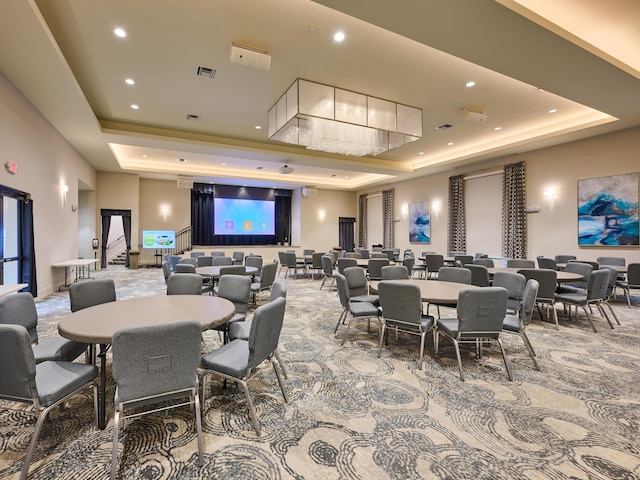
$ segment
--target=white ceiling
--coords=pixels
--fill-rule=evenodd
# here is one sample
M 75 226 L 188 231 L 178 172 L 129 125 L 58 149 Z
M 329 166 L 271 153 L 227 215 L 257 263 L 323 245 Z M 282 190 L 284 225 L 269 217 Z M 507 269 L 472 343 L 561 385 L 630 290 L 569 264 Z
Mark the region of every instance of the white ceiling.
M 193 176 L 196 181 L 291 188 L 303 185 L 354 190 L 640 125 L 640 10 L 635 0 L 564 0 L 562 9 L 552 0 L 394 0 L 251 0 L 217 1 L 187 0 L 4 0 L 0 6 L 0 69 L 98 171 L 132 171 L 144 177 L 173 179 L 179 174 Z M 424 133 L 422 139 L 379 156 L 358 158 L 319 153 L 267 140 L 267 111 L 296 78 L 303 78 L 422 108 Z M 272 58 L 269 72 L 230 62 L 231 41 L 268 51 Z M 466 122 L 460 112 L 469 105 L 488 115 L 485 123 Z M 217 70 L 214 80 L 196 76 L 199 64 Z M 331 39 L 336 30 L 344 31 L 347 39 L 339 45 Z M 284 163 L 294 167 L 294 174 L 282 175 L 277 172 Z M 124 40 L 112 34 L 117 26 L 128 31 Z M 445 123 L 455 126 L 445 132 L 434 128 Z M 199 122 L 186 120 L 188 114 L 200 115 Z M 472 89 L 464 86 L 470 79 L 477 83 Z M 126 85 L 124 79 L 134 78 L 135 86 Z

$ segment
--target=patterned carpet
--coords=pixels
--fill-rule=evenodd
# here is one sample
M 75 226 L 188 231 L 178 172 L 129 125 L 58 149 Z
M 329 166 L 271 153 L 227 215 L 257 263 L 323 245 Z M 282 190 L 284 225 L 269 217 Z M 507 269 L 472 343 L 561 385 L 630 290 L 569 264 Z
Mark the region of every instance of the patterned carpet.
M 621 301 L 614 306 L 622 324 L 612 330 L 597 316 L 598 333 L 594 333 L 584 317 L 575 322 L 562 315 L 560 332 L 536 315 L 528 331 L 542 370 L 535 371 L 521 339 L 514 335 L 502 335 L 513 365 L 514 382 L 508 381 L 499 351 L 488 349 L 485 359 L 477 361 L 470 350 L 462 352 L 466 381 L 459 381 L 454 351 L 445 339 L 439 360 L 433 358 L 431 340 L 427 345 L 424 370 L 417 370 L 418 338 L 402 336 L 384 349 L 382 359 L 377 357 L 375 321 L 369 335 L 363 322 L 342 348 L 340 344 L 343 326 L 336 337 L 333 332 L 341 308 L 335 291 L 319 290 L 320 280 L 289 278 L 287 310 L 280 351 L 290 373 L 286 385 L 290 403 L 284 403 L 273 372 L 267 367 L 250 385 L 263 431 L 257 438 L 250 422 L 243 392 L 234 386 L 224 389 L 215 378 L 206 401 L 206 413 L 203 419 L 205 466 L 196 467 L 196 436 L 188 407 L 129 421 L 120 444 L 120 479 L 436 479 L 640 479 L 640 307 L 629 308 Z M 111 424 L 103 432 L 93 428 L 90 390 L 74 399 L 66 410 L 53 412 L 39 442 L 31 468 L 31 479 L 101 479 L 109 477 L 112 433 Z M 17 479 L 33 428 L 33 417 L 26 408 L 15 411 L 0 409 L 0 479 Z M 111 266 L 95 276 L 115 278 L 119 300 L 138 295 L 164 295 L 164 282 L 160 269 L 127 270 Z M 56 334 L 57 321 L 69 311 L 68 293 L 62 291 L 38 302 L 40 338 Z M 206 350 L 219 346 L 218 334 L 206 333 Z M 108 398 L 108 418 L 112 418 L 112 401 Z M 113 386 L 109 384 L 108 395 L 113 396 Z

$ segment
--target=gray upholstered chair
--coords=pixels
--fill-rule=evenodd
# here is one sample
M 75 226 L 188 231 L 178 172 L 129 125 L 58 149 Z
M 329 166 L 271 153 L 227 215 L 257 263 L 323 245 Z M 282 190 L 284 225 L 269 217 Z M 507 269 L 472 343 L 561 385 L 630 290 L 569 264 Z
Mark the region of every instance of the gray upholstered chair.
M 535 268 L 537 263 L 533 260 L 523 259 L 508 259 L 507 262 L 507 268 Z
M 459 267 L 461 267 L 459 266 L 465 267 L 466 265 L 474 262 L 474 258 L 472 255 L 460 254 L 459 254 L 454 256 L 454 264 Z
M 244 252 L 240 251 L 234 251 L 232 254 L 232 263 L 235 265 L 242 265 L 244 260 Z
M 36 365 L 29 334 L 24 326 L 13 324 L 0 324 L 0 398 L 12 401 L 33 404 L 38 416 L 35 427 L 23 464 L 19 480 L 26 480 L 39 435 L 50 411 L 88 386 L 93 386 L 94 406 L 94 420 L 97 428 L 98 407 L 97 402 L 97 389 L 94 379 L 98 374 L 96 365 L 58 361 L 46 361 Z M 62 439 L 65 435 L 65 430 L 61 429 L 56 435 Z
M 336 333 L 341 322 L 344 324 L 349 316 L 349 321 L 342 340 L 342 345 L 344 345 L 346 339 L 352 322 L 354 318 L 363 319 L 368 319 L 368 330 L 370 333 L 370 318 L 374 318 L 380 322 L 379 316 L 380 312 L 377 306 L 368 302 L 350 302 L 348 285 L 345 276 L 336 271 L 335 276 L 339 299 L 343 310 L 334 329 L 334 334 Z
M 235 307 L 235 314 L 221 329 L 226 330 L 229 323 L 245 320 L 248 310 L 248 306 L 251 290 L 251 281 L 249 277 L 244 275 L 225 275 L 220 277 L 217 289 L 217 296 L 224 298 L 232 302 Z
M 378 280 L 382 280 L 382 268 L 390 264 L 389 258 L 371 258 L 368 263 L 368 271 L 369 279 L 373 281 Z
M 564 270 L 566 272 L 575 273 L 581 275 L 583 279 L 563 283 L 559 290 L 561 292 L 568 292 L 573 293 L 582 291 L 583 294 L 587 287 L 589 278 L 593 270 L 593 266 L 587 263 L 579 262 L 568 262 Z
M 284 400 L 288 402 L 281 375 L 273 359 L 277 351 L 280 333 L 282 328 L 286 303 L 286 299 L 281 297 L 276 299 L 257 308 L 252 319 L 249 340 L 236 339 L 204 356 L 201 361 L 203 372 L 201 383 L 203 406 L 205 402 L 204 392 L 208 379 L 211 374 L 239 383 L 243 388 L 247 401 L 251 420 L 258 436 L 261 434 L 261 426 L 257 417 L 247 382 L 253 377 L 254 371 L 262 362 L 267 361 L 271 363 L 277 378 Z
M 471 343 L 476 345 L 476 349 L 481 348 L 483 343 L 490 342 L 497 342 L 500 347 L 509 380 L 513 380 L 507 356 L 500 337 L 503 326 L 503 321 L 507 313 L 507 306 L 508 292 L 503 287 L 487 287 L 483 288 L 464 289 L 459 292 L 457 304 L 457 318 L 438 319 L 436 323 L 435 352 L 437 357 L 439 350 L 439 338 L 444 335 L 453 342 L 458 363 L 460 379 L 464 382 L 464 378 L 459 343 Z M 476 353 L 480 353 L 477 349 Z
M 254 279 L 259 278 L 262 272 L 263 262 L 263 257 L 258 255 L 249 255 L 244 258 L 244 263 L 246 267 L 253 267 L 257 268 L 257 272 L 253 274 Z M 276 261 L 276 267 L 278 264 Z
M 170 255 L 169 259 L 171 263 L 171 270 L 174 271 L 175 267 L 180 261 L 182 257 L 178 255 Z
M 28 292 L 17 292 L 0 298 L 0 324 L 21 325 L 27 330 L 32 347 L 34 359 L 37 364 L 47 361 L 73 361 L 87 350 L 88 344 L 77 342 L 60 337 L 55 337 L 39 342 L 37 329 L 38 315 L 32 294 Z
M 630 263 L 628 266 L 626 280 L 622 281 L 617 281 L 616 284 L 618 287 L 622 288 L 625 293 L 627 301 L 629 308 L 631 307 L 630 290 L 635 290 L 640 289 L 640 263 Z
M 612 257 L 600 256 L 602 257 L 597 257 L 596 261 L 599 265 L 620 266 L 625 266 L 626 264 L 626 259 L 623 257 Z
M 203 285 L 202 278 L 199 274 L 193 273 L 174 273 L 169 276 L 167 280 L 167 295 L 201 295 L 203 292 Z
M 556 302 L 560 302 L 569 308 L 569 313 L 571 318 L 571 307 L 574 306 L 576 310 L 576 321 L 577 319 L 577 311 L 578 307 L 582 308 L 586 315 L 591 325 L 594 332 L 598 332 L 589 312 L 589 310 L 593 305 L 608 322 L 612 329 L 614 328 L 602 305 L 602 301 L 606 298 L 609 279 L 611 272 L 607 269 L 597 269 L 590 273 L 586 291 L 565 292 L 556 294 Z
M 277 254 L 278 254 L 278 258 L 280 265 L 280 267 L 278 271 L 278 276 L 279 276 L 283 268 L 286 268 L 287 266 L 286 252 L 284 251 L 278 251 Z M 286 270 L 285 272 L 285 277 L 286 275 Z
M 213 266 L 229 266 L 233 265 L 233 260 L 231 257 L 221 256 L 215 256 L 217 257 L 213 257 Z
M 165 285 L 167 282 L 168 277 L 172 274 L 172 270 L 170 261 L 166 260 L 162 262 L 162 268 L 165 281 Z
M 200 251 L 191 251 L 190 254 L 190 258 L 197 258 L 203 256 L 205 256 L 205 253 Z
M 484 266 L 488 268 L 494 268 L 495 266 L 494 260 L 487 258 L 474 258 L 474 260 L 473 264 L 480 265 Z
M 322 261 L 321 259 L 325 252 L 315 252 L 311 254 L 312 256 L 311 262 L 308 265 L 309 270 L 310 268 L 312 275 L 314 279 L 317 272 L 320 276 L 323 271 Z
M 471 285 L 472 275 L 471 271 L 467 268 L 453 267 L 444 266 L 439 269 L 437 280 L 439 281 L 457 283 L 467 284 Z M 452 308 L 456 308 L 456 303 L 444 302 L 431 302 L 427 304 L 427 315 L 431 304 L 436 305 L 438 314 L 440 318 L 440 311 L 439 307 L 443 306 Z
M 205 267 L 212 266 L 213 264 L 213 259 L 214 257 L 207 255 L 203 255 L 196 258 L 197 262 L 197 267 Z
M 331 255 L 324 255 L 321 257 L 321 261 L 323 269 L 323 279 L 320 288 L 321 290 L 324 285 L 327 279 L 330 278 L 331 280 L 329 287 L 330 291 L 335 281 L 334 274 L 333 261 Z
M 557 270 L 557 263 L 555 259 L 539 256 L 541 257 L 537 257 L 538 268 L 541 269 L 546 269 Z
M 471 271 L 471 284 L 477 286 L 482 287 L 486 287 L 490 285 L 490 277 L 486 266 L 473 263 L 474 264 L 468 264 L 464 267 Z
M 307 273 L 306 270 L 306 264 L 304 260 L 298 260 L 295 252 L 285 252 L 284 256 L 286 263 L 287 270 L 285 275 L 293 272 L 295 279 L 298 275 L 298 269 L 301 269 L 305 277 Z
M 212 251 L 210 255 L 213 257 L 222 257 L 226 256 L 225 252 L 223 251 Z
M 549 308 L 553 310 L 553 315 L 556 327 L 556 330 L 559 330 L 558 318 L 556 308 L 555 294 L 557 289 L 557 271 L 550 269 L 522 269 L 517 272 L 524 275 L 527 282 L 532 279 L 538 281 L 538 290 L 536 300 L 536 305 L 545 305 L 547 308 L 547 319 L 549 316 Z M 540 310 L 540 314 L 542 318 L 542 313 Z
M 278 264 L 276 263 L 269 263 L 263 267 L 259 282 L 251 282 L 251 286 L 250 288 L 252 301 L 254 305 L 257 303 L 257 296 L 271 288 L 275 280 Z
M 518 312 L 520 308 L 526 283 L 526 278 L 522 274 L 514 272 L 505 272 L 501 271 L 495 273 L 493 277 L 492 285 L 496 287 L 503 287 L 508 291 L 507 312 L 514 314 Z
M 277 298 L 281 297 L 286 298 L 287 294 L 287 290 L 286 283 L 279 281 L 274 281 L 271 290 L 269 301 L 272 301 Z
M 197 256 L 196 258 L 188 257 L 182 257 L 178 263 L 179 264 L 189 264 L 194 266 L 195 268 L 197 265 Z
M 370 257 L 370 252 L 368 249 L 362 248 L 358 250 L 360 254 L 362 259 L 369 259 Z
M 174 271 L 174 273 L 191 273 L 195 274 L 196 270 L 195 266 L 189 263 L 179 263 L 175 266 Z
M 221 266 L 220 268 L 219 279 L 225 275 L 246 275 L 246 265 L 227 265 L 225 266 Z
M 387 265 L 383 266 L 381 270 L 382 276 L 381 280 L 398 280 L 409 279 L 409 273 L 407 269 L 404 265 Z
M 382 314 L 378 356 L 381 356 L 383 339 L 388 336 L 388 329 L 396 331 L 396 339 L 399 332 L 420 336 L 420 351 L 418 361 L 418 367 L 422 370 L 423 362 L 424 346 L 427 333 L 431 332 L 435 319 L 431 316 L 422 314 L 422 305 L 420 288 L 414 284 L 400 280 L 382 281 L 378 284 L 378 289 Z
M 201 421 L 201 410 L 198 385 L 198 370 L 201 352 L 201 324 L 195 321 L 177 321 L 172 323 L 122 329 L 114 333 L 112 343 L 112 374 L 116 387 L 114 399 L 115 412 L 114 416 L 111 479 L 115 480 L 118 466 L 118 436 L 121 420 L 124 428 L 125 415 L 129 409 L 135 409 L 133 415 L 137 416 L 141 414 L 140 407 L 153 405 L 153 409 L 149 413 L 191 404 L 191 411 L 195 413 L 195 418 L 198 447 L 198 465 L 203 465 Z
M 383 249 L 382 252 L 387 257 L 390 262 L 394 262 L 395 258 L 395 253 L 396 253 L 394 249 Z
M 440 268 L 444 267 L 444 259 L 443 255 L 435 254 L 425 255 L 425 263 L 427 270 L 427 279 L 437 278 L 438 273 Z
M 618 325 L 620 325 L 620 322 L 617 316 L 610 303 L 613 298 L 613 296 L 617 283 L 618 275 L 618 271 L 615 266 L 611 265 L 601 265 L 599 270 L 609 270 L 610 274 L 606 293 L 605 297 L 601 303 L 607 306 L 609 311 L 612 315 Z
M 346 252 L 344 256 L 344 258 L 361 259 L 361 254 L 358 252 Z
M 338 272 L 344 275 L 344 271 L 345 269 L 350 267 L 354 267 L 358 265 L 357 260 L 356 258 L 352 257 L 342 257 L 337 260 L 337 268 Z
M 347 287 L 349 291 L 349 297 L 351 302 L 359 301 L 363 301 L 371 303 L 378 307 L 378 295 L 369 294 L 369 286 L 365 269 L 358 266 L 352 266 L 345 269 L 343 273 L 347 282 Z
M 413 256 L 405 256 L 401 261 L 402 265 L 404 265 L 413 275 L 415 263 L 415 257 Z
M 105 303 L 116 301 L 116 293 L 114 281 L 110 279 L 95 279 L 97 280 L 79 282 L 72 284 L 69 288 L 70 309 L 73 312 L 89 307 Z
M 577 258 L 575 255 L 571 255 L 561 254 L 559 255 L 555 255 L 554 260 L 555 258 L 556 263 L 567 263 L 571 260 L 575 260 Z
M 536 370 L 541 370 L 536 359 L 536 354 L 526 333 L 526 329 L 531 320 L 533 311 L 535 307 L 539 284 L 537 280 L 533 279 L 529 279 L 526 283 L 523 295 L 523 298 L 519 315 L 511 314 L 507 314 L 504 319 L 502 328 L 506 332 L 519 334 L 523 341 Z

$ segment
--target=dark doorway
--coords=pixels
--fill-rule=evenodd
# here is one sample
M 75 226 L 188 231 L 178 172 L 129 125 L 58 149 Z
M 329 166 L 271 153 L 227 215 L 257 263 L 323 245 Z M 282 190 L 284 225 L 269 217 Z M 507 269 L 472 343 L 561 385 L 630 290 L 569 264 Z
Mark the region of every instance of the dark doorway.
M 102 245 L 101 250 L 101 268 L 107 268 L 107 251 L 110 225 L 112 216 L 122 216 L 124 234 L 126 247 L 126 254 L 125 267 L 129 267 L 130 263 L 131 237 L 131 210 L 101 209 L 102 225 L 102 236 L 101 241 Z
M 343 252 L 350 252 L 354 250 L 355 246 L 355 225 L 356 219 L 352 217 L 339 217 L 339 245 Z

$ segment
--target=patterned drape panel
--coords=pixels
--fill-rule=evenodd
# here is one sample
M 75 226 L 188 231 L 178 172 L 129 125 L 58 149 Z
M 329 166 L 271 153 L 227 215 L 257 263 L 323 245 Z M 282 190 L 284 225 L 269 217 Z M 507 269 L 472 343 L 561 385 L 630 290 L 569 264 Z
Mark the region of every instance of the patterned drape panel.
M 462 251 L 466 252 L 466 231 L 465 214 L 464 191 L 464 179 L 463 175 L 449 177 L 448 208 L 449 212 L 448 221 L 448 251 Z
M 359 215 L 358 219 L 359 223 L 358 246 L 363 248 L 367 248 L 367 195 L 360 195 L 359 200 Z
M 503 179 L 502 220 L 502 257 L 519 259 L 526 258 L 526 242 L 525 185 L 525 166 L 523 162 L 513 164 L 505 165 Z
M 385 248 L 394 248 L 394 224 L 393 220 L 394 208 L 394 189 L 382 191 L 383 199 L 383 243 Z

